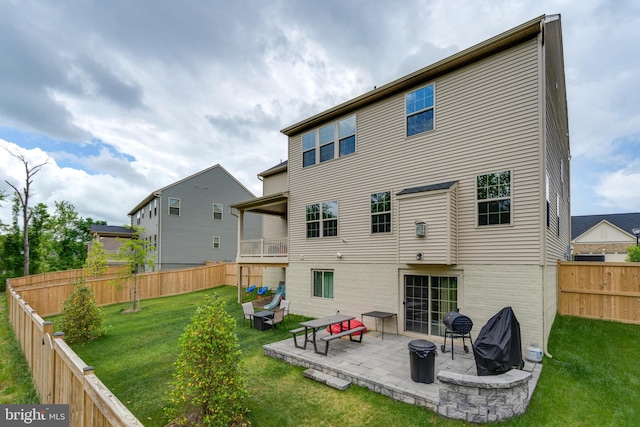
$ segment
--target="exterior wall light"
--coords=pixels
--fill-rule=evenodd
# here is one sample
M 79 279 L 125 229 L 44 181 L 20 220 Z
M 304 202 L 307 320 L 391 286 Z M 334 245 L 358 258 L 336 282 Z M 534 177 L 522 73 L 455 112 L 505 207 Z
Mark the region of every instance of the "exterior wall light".
M 423 254 L 419 252 L 419 253 L 416 254 L 416 260 L 420 261 L 421 259 L 422 261 L 423 255 Z
M 419 221 L 415 221 L 415 233 L 416 237 L 426 237 L 427 233 L 427 226 L 426 222 L 418 220 Z
M 342 254 L 339 252 L 337 252 L 336 255 L 337 258 L 342 258 Z

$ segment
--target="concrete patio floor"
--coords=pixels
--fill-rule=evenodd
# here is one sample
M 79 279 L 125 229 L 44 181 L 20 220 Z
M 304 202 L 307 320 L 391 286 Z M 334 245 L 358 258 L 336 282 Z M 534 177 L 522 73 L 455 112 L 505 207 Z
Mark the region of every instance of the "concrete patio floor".
M 441 352 L 442 339 L 434 338 L 428 339 L 436 344 L 438 349 L 435 361 L 435 377 L 433 383 L 427 384 L 411 381 L 410 358 L 408 347 L 409 342 L 417 338 L 385 333 L 383 340 L 380 332 L 368 331 L 363 338 L 362 343 L 352 342 L 346 337 L 331 341 L 327 357 L 315 353 L 311 342 L 304 350 L 295 347 L 292 338 L 262 346 L 264 354 L 287 362 L 294 365 L 310 368 L 367 388 L 373 391 L 403 402 L 426 407 L 437 412 L 440 386 L 437 376 L 438 372 L 445 371 L 475 376 L 477 372 L 472 349 L 466 354 L 462 348 L 462 339 L 455 339 L 454 344 L 454 357 L 452 361 L 450 340 L 445 353 Z M 534 391 L 542 368 L 541 364 L 531 363 L 525 360 L 524 370 L 533 374 L 529 384 L 529 401 Z M 304 336 L 299 336 L 298 342 L 304 342 Z

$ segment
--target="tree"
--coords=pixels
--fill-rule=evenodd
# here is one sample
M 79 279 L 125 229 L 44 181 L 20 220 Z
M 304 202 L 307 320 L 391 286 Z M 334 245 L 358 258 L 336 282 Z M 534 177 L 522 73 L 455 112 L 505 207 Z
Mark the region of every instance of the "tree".
M 62 320 L 60 327 L 65 334 L 65 341 L 69 344 L 86 343 L 100 336 L 104 333 L 103 320 L 104 314 L 102 310 L 98 307 L 93 290 L 86 286 L 82 280 L 78 283 L 74 284 L 74 290 L 70 296 L 63 302 Z
M 626 261 L 631 262 L 640 262 L 640 247 L 638 246 L 633 246 L 628 248 L 627 252 L 628 252 L 626 259 Z
M 105 273 L 108 269 L 108 258 L 103 244 L 98 239 L 92 242 L 84 267 L 85 271 L 88 277 L 96 278 Z
M 120 243 L 119 254 L 118 252 L 117 259 L 124 262 L 124 267 L 120 270 L 119 283 L 133 281 L 133 285 L 130 295 L 130 311 L 136 311 L 140 310 L 140 298 L 137 287 L 137 277 L 138 273 L 144 272 L 147 266 L 152 269 L 154 265 L 154 261 L 152 253 L 155 249 L 151 243 L 145 240 L 139 239 L 140 233 L 144 232 L 144 229 L 134 227 L 132 237 L 130 238 L 116 238 Z
M 23 163 L 25 170 L 25 184 L 22 190 L 19 190 L 17 186 L 8 181 L 4 180 L 14 191 L 19 200 L 22 212 L 23 226 L 23 255 L 24 259 L 23 272 L 24 276 L 28 276 L 30 273 L 30 259 L 29 236 L 29 225 L 31 217 L 31 212 L 29 209 L 29 202 L 32 195 L 31 190 L 31 185 L 33 182 L 33 177 L 41 170 L 44 165 L 48 163 L 48 159 L 44 162 L 31 167 L 28 160 L 21 154 L 16 154 L 7 150 L 9 154 L 18 159 Z
M 168 392 L 168 406 L 164 409 L 170 420 L 174 421 L 179 425 L 202 426 L 222 426 L 239 425 L 245 413 L 243 403 L 246 393 L 240 373 L 240 360 L 241 353 L 237 336 L 235 332 L 236 320 L 226 312 L 224 302 L 215 293 L 212 297 L 205 297 L 206 305 L 198 308 L 194 317 L 180 338 L 180 354 L 174 365 L 176 370 Z

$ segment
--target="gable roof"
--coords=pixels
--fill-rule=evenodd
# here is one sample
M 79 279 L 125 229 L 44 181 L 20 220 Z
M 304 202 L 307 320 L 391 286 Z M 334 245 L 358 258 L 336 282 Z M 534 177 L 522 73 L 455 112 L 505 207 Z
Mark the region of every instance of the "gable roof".
M 577 216 L 571 216 L 571 240 L 574 240 L 603 221 L 608 222 L 633 236 L 632 229 L 640 227 L 640 212 L 636 213 L 608 214 L 595 215 Z
M 281 130 L 284 135 L 291 136 L 309 130 L 321 124 L 344 116 L 366 106 L 430 81 L 438 77 L 452 72 L 456 70 L 510 48 L 533 38 L 543 31 L 545 22 L 559 19 L 559 15 L 542 15 L 534 19 L 514 28 L 435 63 L 396 80 L 313 116 L 305 119 Z
M 130 236 L 134 233 L 133 229 L 123 226 L 114 226 L 106 225 L 90 224 L 90 233 L 92 234 L 96 233 L 102 236 L 110 236 L 123 237 Z
M 193 174 L 185 178 L 179 180 L 161 188 L 152 192 L 133 208 L 128 214 L 128 216 L 133 216 L 139 210 L 146 205 L 155 198 L 161 195 L 162 191 L 189 180 L 195 177 L 208 172 L 214 169 L 218 168 L 226 174 L 253 197 L 255 197 L 255 195 L 225 169 L 219 164 L 213 166 Z

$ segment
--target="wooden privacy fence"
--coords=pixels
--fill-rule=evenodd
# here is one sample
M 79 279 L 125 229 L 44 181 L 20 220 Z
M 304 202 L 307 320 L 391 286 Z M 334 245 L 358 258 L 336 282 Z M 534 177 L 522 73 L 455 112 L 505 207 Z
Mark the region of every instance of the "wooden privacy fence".
M 9 317 L 30 369 L 42 404 L 69 404 L 69 425 L 73 427 L 114 426 L 139 426 L 143 425 L 95 375 L 92 368 L 86 365 L 64 341 L 61 334 L 53 334 L 51 322 L 45 322 L 25 300 L 9 285 L 7 291 Z
M 213 263 L 200 267 L 138 274 L 136 280 L 136 290 L 139 294 L 140 299 L 146 299 L 179 294 L 215 287 L 223 284 L 236 285 L 237 281 L 237 265 L 233 263 Z M 10 280 L 11 285 L 29 305 L 44 317 L 60 313 L 63 303 L 73 290 L 73 284 L 83 277 L 82 270 L 74 270 L 58 276 L 50 273 L 41 276 L 49 276 L 49 282 L 40 277 L 30 281 L 26 281 L 21 278 Z M 117 269 L 98 279 L 85 279 L 85 284 L 93 290 L 98 304 L 103 305 L 131 301 L 130 295 L 133 290 L 133 280 L 129 279 L 126 283 L 118 283 Z M 252 283 L 262 284 L 262 270 L 258 267 L 252 267 L 247 273 Z M 19 281 L 19 286 L 15 286 L 15 281 Z
M 83 277 L 82 269 L 64 272 L 11 279 L 7 285 L 7 296 L 10 321 L 29 366 L 41 403 L 46 404 L 69 404 L 70 426 L 88 427 L 101 426 L 139 426 L 143 425 L 109 390 L 73 350 L 65 343 L 63 334 L 53 331 L 53 325 L 41 317 L 59 313 L 64 301 L 72 292 L 73 284 Z M 237 267 L 235 263 L 212 263 L 202 267 L 142 274 L 137 277 L 137 285 L 141 299 L 180 294 L 227 284 L 233 285 L 237 284 Z M 97 303 L 101 305 L 129 301 L 130 283 L 118 289 L 113 282 L 117 275 L 117 270 L 110 270 L 106 277 L 84 281 L 94 290 Z M 250 267 L 242 277 L 241 283 L 262 283 L 262 267 Z M 16 282 L 19 289 L 14 288 Z
M 562 314 L 590 318 L 616 321 L 633 324 L 640 324 L 640 263 L 581 262 L 564 262 L 559 262 L 558 271 L 558 312 Z

